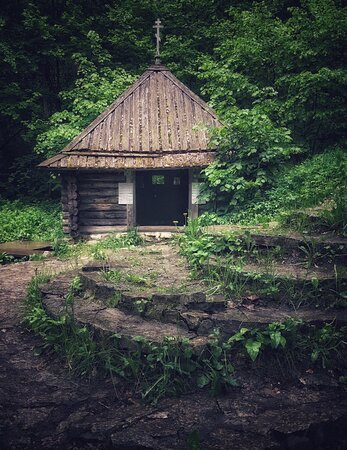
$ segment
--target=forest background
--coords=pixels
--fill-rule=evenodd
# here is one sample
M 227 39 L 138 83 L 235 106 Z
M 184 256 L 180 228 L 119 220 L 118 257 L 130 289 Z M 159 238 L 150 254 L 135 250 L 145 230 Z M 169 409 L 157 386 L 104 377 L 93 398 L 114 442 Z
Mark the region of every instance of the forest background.
M 100 113 L 152 63 L 155 49 L 153 23 L 158 16 L 163 21 L 162 61 L 179 79 L 207 101 L 215 109 L 225 126 L 212 134 L 212 142 L 219 147 L 217 161 L 204 171 L 206 181 L 203 195 L 210 201 L 210 212 L 201 220 L 205 223 L 261 223 L 279 219 L 297 208 L 314 207 L 331 201 L 341 223 L 345 228 L 347 158 L 345 150 L 346 84 L 346 46 L 347 10 L 339 0 L 276 0 L 269 1 L 177 0 L 154 1 L 144 0 L 102 1 L 96 0 L 17 0 L 5 2 L 0 13 L 0 241 L 23 238 L 52 238 L 60 232 L 59 179 L 35 168 L 38 163 L 59 151 Z

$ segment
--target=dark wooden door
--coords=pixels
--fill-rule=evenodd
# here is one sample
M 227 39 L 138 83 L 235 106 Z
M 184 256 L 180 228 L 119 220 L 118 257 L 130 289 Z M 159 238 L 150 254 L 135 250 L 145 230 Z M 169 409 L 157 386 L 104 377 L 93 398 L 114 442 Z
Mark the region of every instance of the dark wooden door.
M 173 225 L 176 220 L 180 226 L 184 224 L 184 213 L 188 213 L 188 170 L 157 170 L 153 171 L 140 171 L 136 172 L 136 219 L 138 225 Z

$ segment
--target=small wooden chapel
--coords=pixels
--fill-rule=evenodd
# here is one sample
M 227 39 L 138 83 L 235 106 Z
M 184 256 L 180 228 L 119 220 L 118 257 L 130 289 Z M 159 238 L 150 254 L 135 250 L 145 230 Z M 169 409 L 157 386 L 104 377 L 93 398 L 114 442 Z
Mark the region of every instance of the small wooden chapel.
M 206 103 L 183 84 L 160 62 L 159 48 L 161 23 L 158 18 L 156 22 L 157 51 L 154 65 L 150 66 L 141 77 L 57 155 L 42 162 L 39 167 L 60 172 L 62 185 L 61 192 L 64 232 L 74 237 L 124 231 L 132 227 L 158 227 L 180 225 L 184 224 L 186 216 L 197 217 L 199 212 L 198 197 L 198 179 L 201 169 L 209 165 L 213 160 L 215 149 L 209 148 L 209 138 L 207 128 L 221 126 L 214 112 Z

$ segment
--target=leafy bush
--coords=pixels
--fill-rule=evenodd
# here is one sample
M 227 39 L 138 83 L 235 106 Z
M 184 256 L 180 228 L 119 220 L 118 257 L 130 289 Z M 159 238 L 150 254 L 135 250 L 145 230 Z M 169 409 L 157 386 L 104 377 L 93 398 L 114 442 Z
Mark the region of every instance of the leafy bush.
M 230 232 L 222 235 L 211 235 L 205 234 L 201 231 L 199 220 L 194 219 L 190 219 L 184 233 L 177 237 L 181 254 L 186 257 L 191 267 L 196 269 L 201 267 L 211 256 L 215 256 L 232 253 L 238 256 L 246 255 L 254 253 L 254 244 L 249 232 L 245 230 L 242 234 L 238 234 Z
M 273 179 L 273 188 L 263 191 L 261 195 L 245 201 L 239 207 L 235 207 L 226 214 L 220 215 L 218 211 L 214 213 L 210 212 L 201 216 L 199 220 L 202 225 L 233 223 L 250 224 L 266 222 L 279 219 L 281 215 L 297 208 L 315 207 L 326 200 L 333 200 L 337 206 L 329 216 L 331 222 L 340 223 L 340 228 L 343 221 L 344 192 L 346 191 L 347 155 L 342 148 L 337 147 L 307 159 L 299 164 L 286 165 L 275 173 Z
M 260 198 L 263 191 L 273 185 L 274 178 L 273 173 L 276 168 L 292 155 L 301 150 L 293 144 L 289 130 L 278 126 L 266 115 L 257 106 L 252 109 L 233 109 L 226 114 L 227 123 L 224 128 L 213 130 L 211 144 L 214 148 L 218 148 L 216 161 L 203 171 L 206 178 L 205 189 L 205 198 L 216 201 L 228 211 L 255 197 Z
M 12 202 L 3 200 L 0 204 L 0 242 L 22 239 L 37 240 L 53 240 L 58 235 L 62 234 L 61 217 L 59 204 L 49 201 L 33 203 L 27 203 L 17 200 Z

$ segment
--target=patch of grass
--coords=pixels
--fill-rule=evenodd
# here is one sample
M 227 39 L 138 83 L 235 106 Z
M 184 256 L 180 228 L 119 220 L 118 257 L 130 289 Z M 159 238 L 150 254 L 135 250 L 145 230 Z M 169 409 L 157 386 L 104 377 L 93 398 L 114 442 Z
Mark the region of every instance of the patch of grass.
M 160 250 L 141 250 L 139 253 L 139 255 L 143 256 L 150 255 L 162 255 L 162 251 Z
M 252 294 L 265 299 L 272 299 L 282 303 L 286 303 L 292 307 L 297 308 L 303 305 L 312 305 L 323 308 L 337 306 L 344 307 L 346 303 L 346 282 L 340 270 L 336 268 L 336 277 L 330 281 L 319 281 L 318 279 L 296 280 L 295 274 L 291 279 L 289 272 L 287 276 L 276 274 L 276 264 L 284 254 L 279 247 L 268 251 L 262 251 L 257 249 L 249 233 L 240 234 L 210 235 L 203 234 L 199 228 L 195 226 L 193 232 L 186 232 L 178 238 L 181 253 L 186 257 L 191 268 L 192 277 L 203 279 L 210 287 L 210 292 L 222 294 L 235 301 L 239 301 Z M 307 269 L 313 267 L 322 255 L 318 252 L 314 242 L 306 240 L 301 249 Z M 246 270 L 245 265 L 249 262 L 258 266 L 259 270 Z
M 107 299 L 106 303 L 105 303 L 107 307 L 111 308 L 115 308 L 119 303 L 121 301 L 122 293 L 121 291 L 116 291 L 113 297 Z
M 43 261 L 45 258 L 46 257 L 42 254 L 33 254 L 29 256 L 29 260 L 32 261 Z
M 101 277 L 106 281 L 114 283 L 119 283 L 123 278 L 123 274 L 118 270 L 113 269 L 109 270 L 100 272 Z
M 77 259 L 82 256 L 86 256 L 91 255 L 93 248 L 92 246 L 82 240 L 76 243 L 70 242 L 68 238 L 64 237 L 57 237 L 53 242 L 53 255 L 63 260 L 71 258 Z
M 126 281 L 132 284 L 133 284 L 146 287 L 151 287 L 154 285 L 153 284 L 152 280 L 148 277 L 140 276 L 136 274 L 132 274 L 130 273 L 125 276 Z
M 182 283 L 180 284 L 168 286 L 156 286 L 156 291 L 157 293 L 170 294 L 181 294 L 186 292 L 187 287 L 186 283 Z
M 213 265 L 207 264 L 201 271 L 200 276 L 210 287 L 213 291 L 214 294 L 219 293 L 225 295 L 227 298 L 235 300 L 241 300 L 246 294 L 249 288 L 248 285 L 248 278 L 242 276 L 241 272 L 242 266 L 240 265 L 232 268 L 228 263 L 224 264 L 218 262 Z
M 85 375 L 91 372 L 95 366 L 96 362 L 96 343 L 93 339 L 93 335 L 85 326 L 81 327 L 76 324 L 74 316 L 74 297 L 80 288 L 80 282 L 77 276 L 73 281 L 65 300 L 65 312 L 58 319 L 54 319 L 47 314 L 43 306 L 41 293 L 39 289 L 40 285 L 49 281 L 51 277 L 46 274 L 39 274 L 30 281 L 24 306 L 25 308 L 24 319 L 24 323 L 36 334 L 41 337 L 43 344 L 43 350 L 51 348 L 57 353 L 65 356 L 68 368 L 81 375 Z
M 107 250 L 116 251 L 122 248 L 131 248 L 142 244 L 142 239 L 135 228 L 122 235 L 109 235 L 104 239 L 95 243 L 89 243 L 81 240 L 76 243 L 70 242 L 68 238 L 63 236 L 56 236 L 53 242 L 53 254 L 61 259 L 76 258 L 83 256 L 90 256 L 96 260 L 101 261 L 105 261 L 108 259 Z
M 290 306 L 294 309 L 304 306 L 312 306 L 319 308 L 346 307 L 346 292 L 347 286 L 345 278 L 345 272 L 336 271 L 335 278 L 328 281 L 315 278 L 303 280 L 277 275 L 275 269 L 270 266 L 259 267 L 259 272 L 248 270 L 240 264 L 236 264 L 222 259 L 211 265 L 207 265 L 203 267 L 197 272 L 197 276 L 201 278 L 209 285 L 211 290 L 225 295 L 230 299 L 234 301 L 240 301 L 248 296 L 253 295 L 263 299 L 274 300 L 280 304 L 286 304 Z
M 100 250 L 110 249 L 111 250 L 117 250 L 121 248 L 138 246 L 142 244 L 143 240 L 136 228 L 129 230 L 126 234 L 118 235 L 116 234 L 108 236 L 104 239 L 100 241 L 95 244 L 94 248 Z

